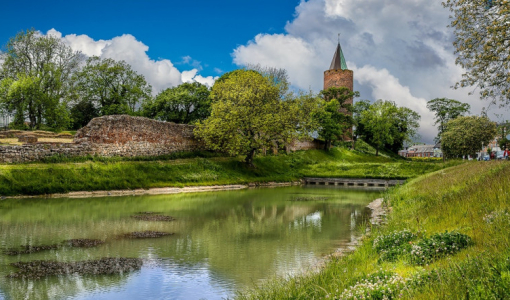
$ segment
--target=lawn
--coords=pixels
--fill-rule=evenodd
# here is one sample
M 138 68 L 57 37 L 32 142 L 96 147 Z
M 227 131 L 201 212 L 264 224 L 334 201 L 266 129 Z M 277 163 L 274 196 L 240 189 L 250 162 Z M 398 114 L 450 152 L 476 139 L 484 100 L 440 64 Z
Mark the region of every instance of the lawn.
M 160 158 L 150 157 L 122 158 L 82 157 L 73 158 L 59 157 L 47 158 L 44 163 L 8 164 L 0 164 L 0 195 L 8 196 L 15 195 L 38 195 L 76 191 L 108 190 L 182 186 L 237 184 L 257 182 L 282 182 L 295 181 L 307 176 L 320 177 L 334 177 L 408 179 L 462 162 L 456 161 L 444 164 L 440 162 L 412 162 L 396 158 L 377 156 L 343 148 L 334 148 L 328 152 L 321 150 L 311 150 L 273 156 L 259 156 L 254 159 L 255 168 L 246 167 L 242 157 L 222 157 L 217 154 L 204 152 L 188 153 L 177 153 Z

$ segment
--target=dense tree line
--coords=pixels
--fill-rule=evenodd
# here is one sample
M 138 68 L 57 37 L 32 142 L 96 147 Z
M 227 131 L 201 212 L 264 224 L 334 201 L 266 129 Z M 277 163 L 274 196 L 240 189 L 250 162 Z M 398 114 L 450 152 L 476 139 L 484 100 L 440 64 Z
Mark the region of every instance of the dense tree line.
M 247 164 L 251 164 L 255 153 L 263 149 L 283 148 L 296 140 L 312 139 L 314 136 L 324 140 L 326 149 L 336 142 L 353 138 L 352 125 L 357 124 L 356 134 L 364 138 L 378 149 L 389 146 L 396 151 L 402 144 L 416 133 L 418 115 L 407 108 L 399 108 L 391 101 L 371 103 L 362 100 L 354 107 L 348 102 L 359 94 L 346 88 L 331 88 L 317 94 L 291 91 L 286 70 L 256 65 L 223 74 L 211 88 L 196 82 L 183 84 L 163 90 L 153 98 L 152 89 L 143 76 L 134 71 L 126 62 L 105 58 L 85 56 L 73 50 L 56 37 L 44 36 L 33 30 L 20 33 L 10 40 L 1 58 L 3 62 L 0 71 L 0 108 L 15 116 L 12 126 L 19 128 L 62 130 L 70 128 L 77 129 L 86 125 L 91 119 L 99 116 L 115 114 L 126 114 L 142 116 L 164 121 L 197 125 L 195 133 L 212 149 L 225 151 L 232 155 L 245 155 Z
M 2 110 L 15 116 L 11 127 L 18 128 L 42 129 L 41 128 L 58 130 L 82 127 L 94 117 L 111 114 L 141 114 L 141 105 L 151 99 L 151 87 L 142 75 L 137 74 L 126 62 L 94 57 L 87 58 L 79 52 L 74 51 L 57 37 L 42 35 L 34 30 L 27 30 L 10 39 L 1 55 L 0 78 L 0 106 Z

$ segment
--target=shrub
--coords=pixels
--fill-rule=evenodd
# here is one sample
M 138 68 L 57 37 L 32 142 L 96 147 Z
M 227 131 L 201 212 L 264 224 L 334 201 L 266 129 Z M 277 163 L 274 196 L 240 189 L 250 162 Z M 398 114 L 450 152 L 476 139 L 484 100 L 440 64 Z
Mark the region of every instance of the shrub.
M 410 254 L 410 259 L 411 263 L 419 265 L 424 265 L 432 262 L 446 255 L 454 254 L 466 247 L 471 243 L 471 238 L 468 236 L 455 231 L 451 232 L 445 231 L 446 232 L 432 235 L 430 238 L 425 238 L 412 245 L 412 248 Z
M 409 242 L 416 239 L 418 236 L 407 229 L 400 231 L 395 231 L 389 234 L 378 237 L 374 240 L 373 244 L 376 251 L 381 254 L 380 261 L 395 261 L 398 257 L 409 253 L 411 249 L 411 245 Z
M 360 279 L 353 285 L 347 289 L 344 290 L 338 299 L 392 299 L 402 295 L 399 294 L 404 288 L 410 279 L 408 278 L 404 278 L 391 272 L 380 271 Z

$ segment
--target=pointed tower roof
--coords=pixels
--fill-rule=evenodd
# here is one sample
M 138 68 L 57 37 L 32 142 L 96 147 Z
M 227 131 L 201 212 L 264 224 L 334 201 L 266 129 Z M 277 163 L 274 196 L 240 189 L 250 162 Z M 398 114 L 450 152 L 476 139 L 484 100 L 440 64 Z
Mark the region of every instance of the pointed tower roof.
M 347 70 L 347 67 L 345 59 L 341 48 L 340 43 L 338 43 L 333 59 L 330 66 L 330 70 L 334 70 L 338 69 Z

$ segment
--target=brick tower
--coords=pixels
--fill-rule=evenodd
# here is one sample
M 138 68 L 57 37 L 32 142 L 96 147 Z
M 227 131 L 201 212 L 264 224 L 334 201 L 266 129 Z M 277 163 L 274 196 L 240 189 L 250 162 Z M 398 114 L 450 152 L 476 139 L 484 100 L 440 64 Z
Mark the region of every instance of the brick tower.
M 353 71 L 347 69 L 345 59 L 339 42 L 329 69 L 324 72 L 324 90 L 325 90 L 331 87 L 346 87 L 353 91 Z M 351 98 L 345 103 L 353 104 L 353 99 Z
M 339 41 L 332 61 L 329 70 L 324 71 L 324 91 L 331 87 L 337 87 L 335 88 L 345 87 L 352 91 L 353 91 L 353 71 L 347 69 L 346 62 Z M 352 126 L 348 131 L 349 133 L 342 138 L 346 141 L 351 141 L 351 137 L 353 133 Z M 349 104 L 353 105 L 353 98 L 350 98 L 345 101 L 345 104 Z M 352 116 L 352 112 L 348 112 L 341 108 L 341 112 L 348 114 Z

